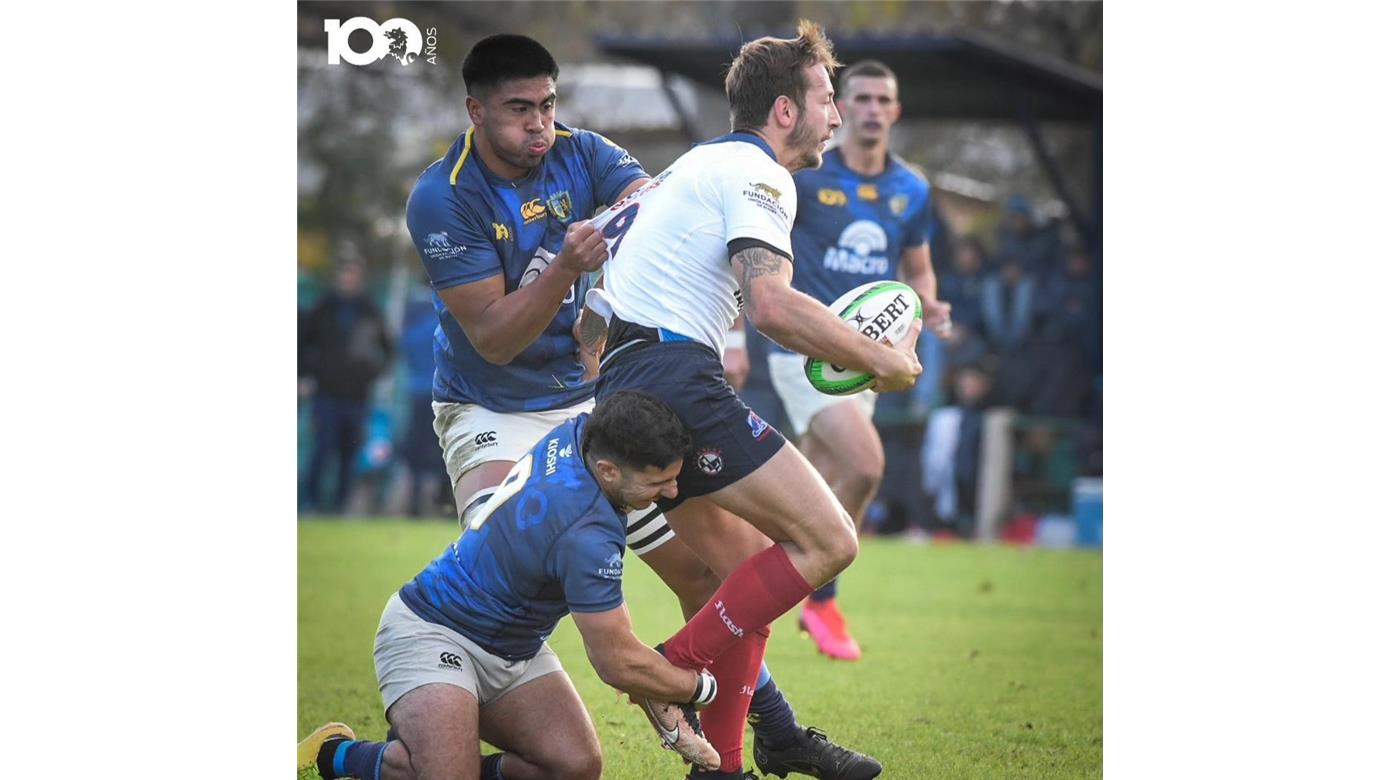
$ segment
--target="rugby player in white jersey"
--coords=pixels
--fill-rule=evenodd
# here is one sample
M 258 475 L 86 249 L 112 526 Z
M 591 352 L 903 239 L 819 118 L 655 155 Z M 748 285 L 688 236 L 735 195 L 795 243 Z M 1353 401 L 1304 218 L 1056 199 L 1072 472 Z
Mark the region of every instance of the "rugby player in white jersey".
M 851 518 L 809 462 L 775 430 L 742 403 L 724 380 L 721 359 L 726 333 L 741 309 L 761 332 L 793 351 L 875 374 L 877 391 L 907 390 L 922 370 L 913 352 L 918 326 L 897 346 L 877 344 L 856 333 L 818 301 L 793 289 L 791 237 L 797 199 L 791 172 L 820 165 L 822 147 L 842 122 L 833 101 L 831 74 L 837 63 L 822 30 L 803 20 L 794 39 L 763 38 L 744 45 L 725 78 L 734 132 L 692 149 L 644 187 L 594 220 L 610 249 L 604 289 L 589 294 L 598 318 L 586 312 L 579 331 L 585 345 L 606 341 L 596 395 L 599 402 L 621 389 L 639 389 L 665 400 L 691 430 L 694 447 L 679 476 L 679 496 L 659 504 L 679 538 L 725 580 L 713 596 L 661 650 L 678 667 L 710 670 L 722 685 L 718 699 L 702 716 L 705 732 L 721 756 L 721 772 L 737 777 L 741 767 L 743 720 L 758 677 L 769 624 L 852 563 L 859 548 Z

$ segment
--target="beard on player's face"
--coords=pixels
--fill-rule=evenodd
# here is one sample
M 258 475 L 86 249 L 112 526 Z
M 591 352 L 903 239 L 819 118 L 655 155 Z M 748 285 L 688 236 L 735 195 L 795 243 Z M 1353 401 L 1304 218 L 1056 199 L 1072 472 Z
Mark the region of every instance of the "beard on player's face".
M 797 162 L 800 168 L 819 168 L 822 162 L 821 154 L 824 146 L 822 135 L 807 122 L 807 111 L 803 110 L 799 112 L 798 119 L 786 140 L 787 146 L 797 153 Z

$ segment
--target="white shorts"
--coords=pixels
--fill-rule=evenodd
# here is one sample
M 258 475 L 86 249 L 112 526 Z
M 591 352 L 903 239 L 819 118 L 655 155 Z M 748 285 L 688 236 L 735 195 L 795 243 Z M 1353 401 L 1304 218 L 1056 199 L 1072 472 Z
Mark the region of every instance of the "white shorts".
M 806 378 L 804 366 L 806 358 L 800 354 L 774 351 L 769 353 L 768 358 L 771 382 L 785 409 L 794 429 L 795 438 L 800 438 L 806 433 L 816 415 L 823 410 L 841 403 L 852 402 L 860 404 L 863 413 L 867 419 L 872 419 L 878 397 L 874 390 L 866 390 L 853 395 L 840 396 L 824 394 L 815 389 Z
M 396 593 L 390 597 L 382 614 L 375 641 L 374 654 L 376 673 L 385 712 L 401 697 L 418 687 L 435 683 L 447 683 L 467 690 L 477 699 L 479 706 L 485 707 L 507 693 L 543 675 L 564 670 L 553 650 L 545 642 L 534 657 L 517 661 L 509 661 L 492 654 L 465 636 L 446 627 L 422 619 L 410 610 Z
M 549 431 L 570 418 L 593 410 L 596 401 L 589 399 L 570 407 L 539 412 L 499 413 L 474 404 L 433 402 L 434 426 L 439 438 L 448 475 L 454 487 L 463 474 L 482 463 L 499 460 L 513 462 L 524 456 Z M 644 510 L 635 510 L 629 513 L 626 544 L 638 555 L 646 554 L 674 538 L 665 518 L 653 505 Z M 473 512 L 483 508 L 497 487 L 491 486 L 478 491 L 467 499 L 459 517 L 459 523 L 463 528 L 470 522 Z
M 554 410 L 507 413 L 493 411 L 479 405 L 438 402 L 433 402 L 434 425 L 444 457 L 447 472 L 454 489 L 463 474 L 488 461 L 514 462 L 525 455 L 550 430 L 578 414 L 592 411 L 595 401 L 590 398 L 575 405 Z

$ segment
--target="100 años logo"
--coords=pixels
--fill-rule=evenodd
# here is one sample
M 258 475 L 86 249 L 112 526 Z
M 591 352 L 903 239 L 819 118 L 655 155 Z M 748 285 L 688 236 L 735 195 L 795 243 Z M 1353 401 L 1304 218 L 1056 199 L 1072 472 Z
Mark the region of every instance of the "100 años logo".
M 368 17 L 355 17 L 343 22 L 337 18 L 324 20 L 324 28 L 327 35 L 327 64 L 339 64 L 343 61 L 352 65 L 361 66 L 370 64 L 390 55 L 406 67 L 424 54 L 424 36 L 413 22 L 400 18 L 392 18 L 380 25 Z M 357 51 L 350 45 L 350 37 L 353 32 L 361 30 L 367 32 L 371 40 L 371 45 L 367 51 Z M 428 27 L 426 59 L 431 64 L 436 64 L 436 27 Z

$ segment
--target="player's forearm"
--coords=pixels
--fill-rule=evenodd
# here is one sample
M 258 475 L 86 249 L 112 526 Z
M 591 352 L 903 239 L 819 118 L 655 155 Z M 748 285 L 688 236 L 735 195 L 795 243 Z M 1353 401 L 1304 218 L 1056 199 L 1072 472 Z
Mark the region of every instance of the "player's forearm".
M 481 312 L 478 327 L 468 332 L 474 348 L 488 361 L 497 365 L 506 365 L 538 339 L 558 313 L 558 308 L 579 276 L 551 264 L 533 282 L 499 298 Z
M 697 685 L 697 673 L 674 666 L 657 652 L 634 640 L 623 649 L 617 649 L 596 658 L 589 652 L 589 656 L 600 678 L 610 686 L 635 696 L 663 701 L 688 702 L 695 696 Z
M 756 328 L 787 349 L 841 366 L 869 372 L 874 371 L 882 350 L 887 349 L 866 338 L 844 323 L 817 300 L 790 287 L 785 293 L 765 302 L 761 309 L 750 310 L 749 316 Z
M 900 267 L 900 276 L 902 281 L 914 290 L 919 297 L 924 310 L 929 312 L 937 301 L 937 286 L 936 277 L 931 265 L 926 258 L 921 262 L 903 262 Z

